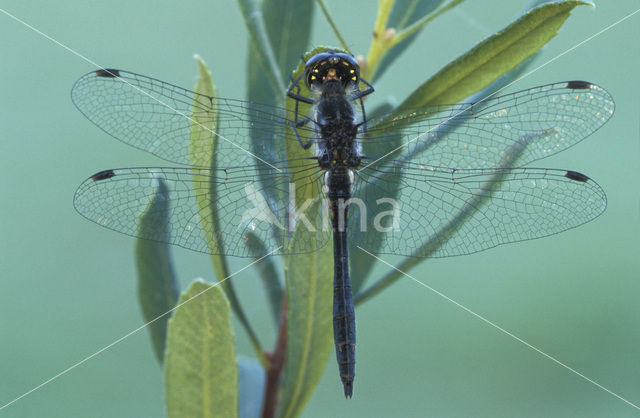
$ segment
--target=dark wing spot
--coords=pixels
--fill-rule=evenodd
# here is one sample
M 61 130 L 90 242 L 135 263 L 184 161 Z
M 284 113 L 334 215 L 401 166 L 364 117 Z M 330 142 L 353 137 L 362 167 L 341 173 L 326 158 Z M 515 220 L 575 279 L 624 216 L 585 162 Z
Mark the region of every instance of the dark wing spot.
M 568 171 L 565 173 L 565 177 L 569 178 L 569 179 L 581 182 L 587 182 L 590 178 L 585 175 L 575 171 Z
M 584 81 L 569 81 L 567 84 L 567 88 L 572 89 L 588 89 L 592 87 L 592 83 Z
M 115 174 L 113 170 L 109 169 L 110 170 L 104 170 L 97 173 L 92 176 L 91 175 L 91 179 L 95 181 L 99 181 L 111 178 L 115 176 Z
M 120 77 L 119 70 L 115 69 L 100 69 L 95 72 L 96 76 L 101 77 L 105 77 L 109 78 Z

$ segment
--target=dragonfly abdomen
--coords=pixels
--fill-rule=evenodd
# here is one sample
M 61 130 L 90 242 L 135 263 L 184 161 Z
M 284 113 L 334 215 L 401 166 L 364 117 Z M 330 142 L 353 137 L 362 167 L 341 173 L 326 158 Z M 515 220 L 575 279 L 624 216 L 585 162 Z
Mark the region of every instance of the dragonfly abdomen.
M 340 376 L 343 383 L 345 396 L 351 398 L 353 390 L 353 382 L 355 374 L 355 351 L 356 339 L 355 316 L 349 272 L 347 241 L 347 225 L 348 203 L 351 192 L 351 175 L 350 170 L 345 169 L 341 170 L 334 170 L 327 172 L 328 194 L 333 231 L 334 251 L 334 291 L 333 314 L 334 339 Z

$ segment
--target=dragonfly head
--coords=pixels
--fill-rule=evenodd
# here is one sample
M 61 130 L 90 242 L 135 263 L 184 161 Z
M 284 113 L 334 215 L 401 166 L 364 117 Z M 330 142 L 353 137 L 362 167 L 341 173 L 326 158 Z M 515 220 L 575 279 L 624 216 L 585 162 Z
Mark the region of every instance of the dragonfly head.
M 340 82 L 345 91 L 350 91 L 358 85 L 360 74 L 360 68 L 356 59 L 349 54 L 329 50 L 315 55 L 305 64 L 305 85 L 312 91 L 317 93 L 322 91 L 322 86 L 329 82 Z

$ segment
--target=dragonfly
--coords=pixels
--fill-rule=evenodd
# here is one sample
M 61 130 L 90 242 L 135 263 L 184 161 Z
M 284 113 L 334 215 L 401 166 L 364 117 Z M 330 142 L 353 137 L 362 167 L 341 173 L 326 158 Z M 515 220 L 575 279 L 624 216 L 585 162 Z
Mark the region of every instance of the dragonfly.
M 267 252 L 280 255 L 314 252 L 333 241 L 334 275 L 333 319 L 335 350 L 345 397 L 352 397 L 355 372 L 356 325 L 351 284 L 350 254 L 358 248 L 374 254 L 388 254 L 415 257 L 448 257 L 474 253 L 503 244 L 549 236 L 590 222 L 606 209 L 606 193 L 593 179 L 574 170 L 523 167 L 530 163 L 565 150 L 597 131 L 614 113 L 614 102 L 607 90 L 586 81 L 557 82 L 470 103 L 403 109 L 367 118 L 363 101 L 375 89 L 361 77 L 358 62 L 349 54 L 328 49 L 307 59 L 303 73 L 291 82 L 286 94 L 296 106 L 281 107 L 202 94 L 146 76 L 117 69 L 101 69 L 82 76 L 72 88 L 72 101 L 89 120 L 114 138 L 179 166 L 105 169 L 87 178 L 75 192 L 74 207 L 84 217 L 104 227 L 134 237 L 163 242 L 199 252 L 242 257 L 255 256 L 247 242 L 257 238 Z M 165 202 L 157 212 L 169 221 L 162 225 L 144 226 L 139 217 L 158 196 Z M 199 159 L 197 149 L 205 149 L 214 156 L 210 160 Z

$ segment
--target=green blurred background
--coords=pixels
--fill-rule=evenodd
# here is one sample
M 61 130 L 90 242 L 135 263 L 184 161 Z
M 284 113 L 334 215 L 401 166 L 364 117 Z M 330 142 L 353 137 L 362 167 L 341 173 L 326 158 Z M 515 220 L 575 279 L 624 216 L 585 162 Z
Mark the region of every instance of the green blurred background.
M 137 301 L 132 239 L 96 226 L 76 214 L 71 203 L 76 186 L 89 175 L 104 168 L 164 164 L 159 160 L 115 141 L 90 123 L 72 105 L 68 92 L 76 79 L 95 67 L 0 13 L 0 406 L 15 398 L 143 324 Z M 608 88 L 618 104 L 613 119 L 584 143 L 534 165 L 586 172 L 607 191 L 609 206 L 604 215 L 589 224 L 553 237 L 501 247 L 470 256 L 427 261 L 411 274 L 635 404 L 640 404 L 640 242 L 640 43 L 640 13 L 513 85 L 511 91 L 555 81 L 583 78 Z M 306 417 L 361 416 L 639 416 L 639 411 L 413 282 L 405 279 L 358 309 L 358 360 L 354 399 L 344 400 L 333 353 L 320 385 L 304 413 Z M 211 68 L 220 96 L 244 98 L 247 34 L 235 1 L 143 2 L 74 0 L 63 2 L 3 2 L 1 7 L 103 66 L 128 69 L 187 87 L 194 85 L 196 69 L 192 54 L 199 53 Z M 163 374 L 154 357 L 146 329 L 133 335 L 0 412 L 0 417 L 164 416 Z M 517 17 L 527 1 L 469 1 L 428 26 L 405 55 L 376 84 L 377 91 L 369 106 L 390 96 L 400 100 L 445 64 Z M 534 66 L 545 62 L 637 9 L 637 0 L 597 1 L 597 8 L 578 7 L 553 41 L 544 49 Z M 376 1 L 338 2 L 327 1 L 354 54 L 367 53 L 375 14 Z M 262 289 L 251 269 L 234 278 L 251 320 L 255 323 L 265 346 L 272 347 L 274 331 Z M 184 287 L 195 276 L 213 280 L 209 257 L 175 248 L 175 262 Z M 338 44 L 320 12 L 315 15 L 312 40 L 316 44 Z M 238 354 L 253 355 L 245 334 L 236 326 Z M 244 266 L 247 260 L 233 261 L 232 271 Z M 378 262 L 376 277 L 388 268 Z

